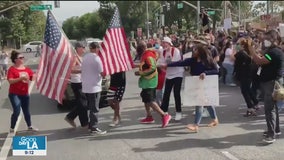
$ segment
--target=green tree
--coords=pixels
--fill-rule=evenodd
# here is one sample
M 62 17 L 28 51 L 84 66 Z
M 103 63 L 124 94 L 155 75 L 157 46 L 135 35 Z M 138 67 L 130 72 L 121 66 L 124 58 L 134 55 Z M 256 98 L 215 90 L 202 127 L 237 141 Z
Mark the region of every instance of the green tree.
M 42 4 L 42 2 L 40 1 L 33 1 L 35 2 L 26 3 L 10 9 L 6 11 L 1 13 L 3 17 L 0 21 L 0 29 L 2 32 L 1 38 L 8 47 L 14 47 L 19 48 L 21 43 L 25 43 L 29 41 L 36 40 L 42 40 L 43 38 L 45 22 L 46 19 L 44 13 L 41 11 L 35 11 L 33 12 L 29 10 L 29 6 L 31 5 L 35 5 Z M 24 3 L 21 1 L 1 1 L 0 4 L 0 9 L 2 10 L 11 6 L 13 6 L 17 4 Z

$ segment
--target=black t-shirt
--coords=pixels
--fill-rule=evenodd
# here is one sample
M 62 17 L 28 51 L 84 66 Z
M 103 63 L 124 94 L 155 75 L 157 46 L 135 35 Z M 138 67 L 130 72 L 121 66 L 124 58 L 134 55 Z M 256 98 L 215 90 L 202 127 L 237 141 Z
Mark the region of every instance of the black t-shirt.
M 219 54 L 217 48 L 215 46 L 211 45 L 208 49 L 210 50 L 212 58 L 214 58 L 218 56 Z
M 120 73 L 115 73 L 111 75 L 110 86 L 113 87 L 121 87 L 126 85 L 126 77 L 125 72 L 118 72 Z
M 252 78 L 252 60 L 250 56 L 244 51 L 240 51 L 235 54 L 234 71 L 238 80 Z
M 279 79 L 282 75 L 282 70 L 283 54 L 282 50 L 276 47 L 268 49 L 264 54 L 264 57 L 271 62 L 267 64 L 261 66 L 260 80 L 261 82 L 265 82 L 273 80 L 275 80 Z

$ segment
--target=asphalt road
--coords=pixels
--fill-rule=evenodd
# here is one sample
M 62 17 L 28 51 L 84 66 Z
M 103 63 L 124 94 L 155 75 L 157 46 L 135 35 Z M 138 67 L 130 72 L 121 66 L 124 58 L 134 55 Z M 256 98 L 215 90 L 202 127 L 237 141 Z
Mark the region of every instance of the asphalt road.
M 27 132 L 25 122 L 23 118 L 20 121 L 17 134 L 18 136 L 37 135 L 42 135 L 47 136 L 47 156 L 26 157 L 20 156 L 12 156 L 12 151 L 11 146 L 4 145 L 11 137 L 7 138 L 9 127 L 11 111 L 11 106 L 7 97 L 8 85 L 6 81 L 0 92 L 0 119 L 1 123 L 0 128 L 0 145 L 1 149 L 0 160 L 4 159 L 13 160 L 122 160 L 228 160 L 260 160 L 283 159 L 284 155 L 283 147 L 284 145 L 283 135 L 281 135 L 273 145 L 264 145 L 262 142 L 262 133 L 266 127 L 264 117 L 263 108 L 258 112 L 258 116 L 247 118 L 242 115 L 246 112 L 246 107 L 242 98 L 238 87 L 232 87 L 220 86 L 220 101 L 221 105 L 216 108 L 220 123 L 218 126 L 212 128 L 204 127 L 210 122 L 210 118 L 203 118 L 202 125 L 198 133 L 189 133 L 185 127 L 188 123 L 192 123 L 194 119 L 193 113 L 194 107 L 183 107 L 183 118 L 179 123 L 172 120 L 167 128 L 162 129 L 159 115 L 154 112 L 155 124 L 139 124 L 139 119 L 145 115 L 145 110 L 139 96 L 140 90 L 137 85 L 138 77 L 135 77 L 133 71 L 127 72 L 127 86 L 125 95 L 121 105 L 122 124 L 119 127 L 111 128 L 107 126 L 111 122 L 113 111 L 109 108 L 101 109 L 99 116 L 100 127 L 108 131 L 106 135 L 101 136 L 89 134 L 85 129 L 81 128 L 73 129 L 63 120 L 68 111 L 57 110 L 57 103 L 39 94 L 35 87 L 32 89 L 30 107 L 33 125 L 40 129 L 39 133 L 34 133 Z M 35 69 L 37 68 L 38 58 L 35 58 L 29 53 L 26 59 L 28 65 Z M 169 113 L 174 116 L 174 102 L 171 98 Z M 283 128 L 283 111 L 280 116 L 280 123 Z M 7 158 L 2 154 L 7 150 Z M 80 122 L 76 119 L 77 125 Z

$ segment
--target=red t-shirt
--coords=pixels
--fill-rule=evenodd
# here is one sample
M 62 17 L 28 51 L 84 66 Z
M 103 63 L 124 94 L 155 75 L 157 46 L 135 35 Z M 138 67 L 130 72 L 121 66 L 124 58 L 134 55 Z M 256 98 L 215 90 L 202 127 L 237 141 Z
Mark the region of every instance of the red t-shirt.
M 8 81 L 10 79 L 16 79 L 20 77 L 21 76 L 27 75 L 28 76 L 31 81 L 33 76 L 33 72 L 30 68 L 26 67 L 24 68 L 26 69 L 18 69 L 13 66 L 11 66 L 8 70 L 7 77 Z M 26 95 L 30 94 L 28 92 L 29 82 L 27 81 L 22 81 L 12 84 L 10 84 L 9 91 L 9 93 L 13 94 L 22 95 Z

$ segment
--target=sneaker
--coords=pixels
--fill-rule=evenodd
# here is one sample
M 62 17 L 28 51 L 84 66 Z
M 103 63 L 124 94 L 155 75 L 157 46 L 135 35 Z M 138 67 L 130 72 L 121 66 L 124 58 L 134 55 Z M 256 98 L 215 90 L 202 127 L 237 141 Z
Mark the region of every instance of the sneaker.
M 180 121 L 182 119 L 182 115 L 181 112 L 176 112 L 175 119 L 175 121 Z
M 70 120 L 67 116 L 63 119 L 68 123 L 74 128 L 76 128 L 76 122 L 75 124 L 74 120 Z
M 90 132 L 90 133 L 94 133 L 99 135 L 103 135 L 107 133 L 107 131 L 103 131 L 98 128 L 93 128 L 95 129 L 91 129 Z
M 275 136 L 279 136 L 283 133 L 280 132 L 277 132 L 276 131 Z M 267 133 L 269 132 L 265 131 L 263 132 L 263 136 L 267 137 L 265 136 L 269 135 Z
M 245 115 L 244 116 L 244 117 L 248 117 L 257 116 L 256 111 L 255 109 L 248 109 Z
M 141 120 L 140 119 L 140 123 L 145 124 L 150 124 L 155 122 L 155 121 L 152 116 L 150 116 L 145 118 Z
M 115 127 L 119 125 L 120 124 L 120 120 L 116 119 L 118 120 L 113 120 L 112 123 L 109 124 L 110 127 Z
M 234 83 L 230 83 L 230 84 L 227 85 L 233 87 L 234 87 L 238 86 Z
M 260 108 L 260 104 L 259 106 L 258 104 L 254 106 L 254 109 L 258 111 L 261 107 Z
M 9 132 L 12 133 L 14 133 L 14 129 L 10 128 Z
M 271 137 L 265 137 L 263 140 L 263 142 L 265 142 L 269 144 L 270 144 L 276 141 L 276 139 Z
M 170 120 L 171 120 L 171 115 L 167 114 L 163 116 L 162 121 L 162 128 L 164 128 L 168 125 Z
M 28 131 L 31 131 L 36 132 L 40 130 L 32 126 L 30 126 L 29 128 L 28 126 Z

